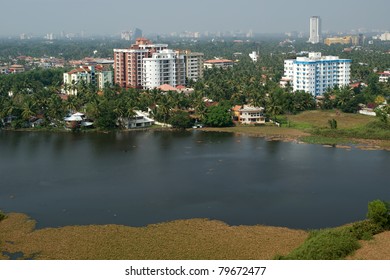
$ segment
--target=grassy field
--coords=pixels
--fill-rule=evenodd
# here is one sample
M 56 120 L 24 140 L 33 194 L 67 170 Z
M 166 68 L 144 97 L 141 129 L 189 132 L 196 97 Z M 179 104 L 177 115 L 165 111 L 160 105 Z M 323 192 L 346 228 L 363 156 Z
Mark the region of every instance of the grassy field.
M 336 111 L 326 111 L 317 110 L 313 111 L 307 111 L 297 115 L 287 116 L 280 116 L 278 119 L 282 122 L 282 127 L 270 126 L 271 125 L 261 126 L 240 126 L 225 128 L 204 128 L 205 131 L 215 131 L 228 132 L 264 137 L 270 140 L 299 141 L 312 144 L 316 144 L 337 146 L 345 148 L 347 146 L 355 146 L 362 149 L 390 149 L 390 126 L 384 126 L 379 123 L 376 118 L 362 115 L 341 113 Z M 328 121 L 334 119 L 337 121 L 337 129 L 330 129 Z
M 313 111 L 307 111 L 297 115 L 288 116 L 288 120 L 291 122 L 291 126 L 300 129 L 329 128 L 328 120 L 335 119 L 337 123 L 339 129 L 348 129 L 361 127 L 366 125 L 376 119 L 375 118 L 367 116 L 356 114 L 348 114 L 335 111 L 324 111 L 317 110 Z
M 354 114 L 347 114 L 334 111 L 308 111 L 296 116 L 292 116 L 288 118 L 291 127 L 299 128 L 311 134 L 299 139 L 305 142 L 316 144 L 341 145 L 356 145 L 360 148 L 367 149 L 390 149 L 390 126 L 380 123 L 376 118 L 372 117 Z M 334 118 L 337 122 L 337 129 L 330 129 L 328 121 Z
M 264 137 L 272 140 L 293 140 L 301 138 L 299 137 L 309 136 L 310 134 L 301 130 L 293 128 L 272 126 L 266 125 L 268 126 L 240 126 L 220 128 L 203 128 L 202 131 L 226 132 L 230 132 L 240 134 L 255 136 Z

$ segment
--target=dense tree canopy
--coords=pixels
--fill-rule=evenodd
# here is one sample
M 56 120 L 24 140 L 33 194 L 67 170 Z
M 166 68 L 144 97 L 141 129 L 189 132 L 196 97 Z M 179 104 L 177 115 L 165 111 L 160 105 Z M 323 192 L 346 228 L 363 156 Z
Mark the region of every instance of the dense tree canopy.
M 216 127 L 223 127 L 232 126 L 233 124 L 229 106 L 223 105 L 219 105 L 217 106 L 209 107 L 207 111 L 206 116 L 204 121 L 207 126 Z
M 272 119 L 280 114 L 293 114 L 316 108 L 315 99 L 309 94 L 301 91 L 292 92 L 291 87 L 280 88 L 279 80 L 283 73 L 283 60 L 289 58 L 294 58 L 299 51 L 320 51 L 325 55 L 336 55 L 353 60 L 352 69 L 352 79 L 366 84 L 353 89 L 349 87 L 328 89 L 320 105 L 324 109 L 338 109 L 344 112 L 356 112 L 362 104 L 380 105 L 390 98 L 390 83 L 379 83 L 377 74 L 373 70 L 383 71 L 390 67 L 390 55 L 386 53 L 390 46 L 385 44 L 379 44 L 356 49 L 351 52 L 342 52 L 345 46 L 337 45 L 332 46 L 307 44 L 303 41 L 290 42 L 279 44 L 280 40 L 270 39 L 256 42 L 186 42 L 182 41 L 168 42 L 171 48 L 203 52 L 206 59 L 221 57 L 235 60 L 234 67 L 224 70 L 216 68 L 205 70 L 203 78 L 195 82 L 189 81 L 195 92 L 188 94 L 173 92 L 161 93 L 156 90 L 143 91 L 132 89 L 122 89 L 117 86 L 109 87 L 99 94 L 96 86 L 83 83 L 72 85 L 77 88 L 78 96 L 61 97 L 62 75 L 66 69 L 38 69 L 18 74 L 0 76 L 0 119 L 10 119 L 15 127 L 23 127 L 32 118 L 40 115 L 46 121 L 41 125 L 62 125 L 63 118 L 71 112 L 81 111 L 94 120 L 97 127 L 104 129 L 121 127 L 120 118 L 128 118 L 134 116 L 134 110 L 146 110 L 150 108 L 155 119 L 161 122 L 173 124 L 178 127 L 189 126 L 189 116 L 212 126 L 231 126 L 231 108 L 235 105 L 249 104 L 264 108 L 267 115 Z M 113 48 L 126 48 L 130 43 L 125 41 L 105 40 L 98 41 L 86 40 L 76 42 L 68 41 L 55 41 L 49 44 L 41 41 L 12 41 L 2 40 L 0 44 L 0 60 L 7 61 L 20 55 L 41 56 L 56 56 L 68 59 L 78 59 L 92 55 L 95 49 L 99 57 L 111 57 Z M 247 54 L 253 51 L 258 51 L 260 55 L 258 62 L 252 62 Z M 220 105 L 207 107 L 206 98 L 212 105 L 214 101 Z

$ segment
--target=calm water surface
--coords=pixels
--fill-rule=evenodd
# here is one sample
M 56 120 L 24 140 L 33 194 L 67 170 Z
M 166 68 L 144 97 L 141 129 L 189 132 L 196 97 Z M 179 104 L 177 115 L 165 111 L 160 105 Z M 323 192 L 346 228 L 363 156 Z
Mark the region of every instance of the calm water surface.
M 302 145 L 294 143 L 268 142 L 260 138 L 241 136 L 226 133 L 186 132 L 122 132 L 106 134 L 90 133 L 85 134 L 10 132 L 0 131 L 0 209 L 6 212 L 21 212 L 29 215 L 38 222 L 37 227 L 52 227 L 68 225 L 107 224 L 120 224 L 139 226 L 178 219 L 197 218 L 221 219 L 231 225 L 248 225 L 261 224 L 299 228 L 319 228 L 340 225 L 365 218 L 368 201 L 376 199 L 390 200 L 389 168 L 390 164 L 390 152 L 335 149 L 314 145 Z

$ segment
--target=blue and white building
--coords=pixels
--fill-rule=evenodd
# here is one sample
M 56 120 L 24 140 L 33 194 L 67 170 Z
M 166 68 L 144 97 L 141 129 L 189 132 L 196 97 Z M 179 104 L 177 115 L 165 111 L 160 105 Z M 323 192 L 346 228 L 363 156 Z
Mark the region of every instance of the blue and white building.
M 314 96 L 319 96 L 324 94 L 328 88 L 332 88 L 336 85 L 340 87 L 349 86 L 350 82 L 352 60 L 348 59 L 341 59 L 336 56 L 322 56 L 321 53 L 309 53 L 308 57 L 299 57 L 293 60 L 285 60 L 284 65 L 284 76 L 283 80 L 288 81 L 293 88 L 293 91 L 303 91 L 311 93 Z

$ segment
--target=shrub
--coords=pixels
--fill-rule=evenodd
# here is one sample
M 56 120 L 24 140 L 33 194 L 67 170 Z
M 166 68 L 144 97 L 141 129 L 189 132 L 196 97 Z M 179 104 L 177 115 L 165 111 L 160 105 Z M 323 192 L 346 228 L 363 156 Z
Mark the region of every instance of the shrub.
M 379 200 L 375 200 L 370 202 L 369 201 L 368 208 L 367 218 L 376 224 L 383 228 L 388 228 L 390 224 L 390 222 L 389 205 L 384 202 L 384 201 Z
M 331 129 L 337 129 L 337 121 L 334 119 L 330 120 L 328 120 L 328 123 Z
M 307 240 L 299 247 L 282 259 L 301 260 L 333 260 L 344 259 L 348 255 L 360 248 L 358 241 L 349 229 L 343 228 L 345 229 L 328 229 L 316 231 L 312 232 Z
M 205 118 L 205 123 L 207 126 L 214 127 L 228 127 L 233 125 L 232 117 L 228 107 L 222 106 L 223 105 L 219 105 L 217 106 L 213 106 L 208 108 L 207 111 Z
M 369 220 L 367 220 L 363 221 L 357 222 L 352 225 L 351 230 L 352 233 L 357 239 L 362 240 L 371 240 L 373 236 L 382 232 L 383 232 L 383 228 L 377 224 Z
M 6 216 L 0 209 L 0 221 L 4 220 L 6 217 Z
M 184 111 L 178 110 L 173 112 L 169 119 L 169 123 L 175 128 L 185 129 L 186 128 L 190 128 L 192 125 L 192 121 L 188 113 Z

